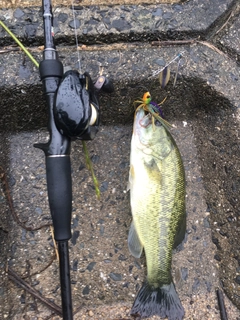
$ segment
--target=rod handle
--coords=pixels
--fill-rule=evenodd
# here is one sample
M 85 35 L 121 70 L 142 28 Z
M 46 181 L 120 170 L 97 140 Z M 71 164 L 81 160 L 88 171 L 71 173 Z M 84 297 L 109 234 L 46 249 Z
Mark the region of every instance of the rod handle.
M 63 241 L 71 239 L 71 225 L 72 203 L 72 190 L 71 169 L 70 156 L 68 155 L 60 156 L 57 155 L 53 156 L 46 156 L 46 165 L 47 181 L 49 204 L 53 222 L 54 230 L 54 236 L 56 241 Z

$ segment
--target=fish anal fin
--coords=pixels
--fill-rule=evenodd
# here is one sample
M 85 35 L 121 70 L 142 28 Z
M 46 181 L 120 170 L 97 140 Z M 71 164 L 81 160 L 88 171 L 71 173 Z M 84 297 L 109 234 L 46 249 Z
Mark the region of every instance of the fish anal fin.
M 128 239 L 128 247 L 131 254 L 136 258 L 140 258 L 143 250 L 143 246 L 140 241 L 136 230 L 134 224 L 134 222 L 132 221 L 129 232 Z

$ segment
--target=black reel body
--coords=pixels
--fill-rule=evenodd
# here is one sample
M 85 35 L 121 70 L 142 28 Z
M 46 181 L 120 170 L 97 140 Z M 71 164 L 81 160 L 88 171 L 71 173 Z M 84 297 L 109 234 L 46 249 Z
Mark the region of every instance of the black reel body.
M 55 123 L 59 131 L 66 136 L 70 137 L 72 139 L 90 140 L 94 138 L 98 130 L 99 122 L 99 108 L 97 99 L 95 95 L 95 89 L 90 76 L 85 72 L 82 76 L 76 71 L 70 70 L 65 73 L 56 92 L 53 110 Z

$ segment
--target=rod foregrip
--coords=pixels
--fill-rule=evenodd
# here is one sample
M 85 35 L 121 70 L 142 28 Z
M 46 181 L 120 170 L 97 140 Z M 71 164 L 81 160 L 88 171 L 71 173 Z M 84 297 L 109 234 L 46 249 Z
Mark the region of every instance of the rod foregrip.
M 54 236 L 56 241 L 60 241 L 69 240 L 71 237 L 71 224 L 72 202 L 72 189 L 71 170 L 70 155 L 60 156 L 46 156 L 46 168 L 47 178 L 48 194 L 50 209 L 52 217 L 54 229 Z

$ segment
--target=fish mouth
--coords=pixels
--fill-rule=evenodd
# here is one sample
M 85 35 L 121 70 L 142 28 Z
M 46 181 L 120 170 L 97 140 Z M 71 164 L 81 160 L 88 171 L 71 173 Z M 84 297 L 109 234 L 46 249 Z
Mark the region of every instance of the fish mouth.
M 139 122 L 140 127 L 146 128 L 153 124 L 158 127 L 162 125 L 157 119 L 155 119 L 151 113 L 143 109 L 142 109 L 140 110 L 139 110 L 137 115 Z
M 146 128 L 150 125 L 152 124 L 152 117 L 150 113 L 145 111 L 144 112 L 144 117 L 143 115 L 142 119 L 140 119 L 139 123 L 141 127 Z

